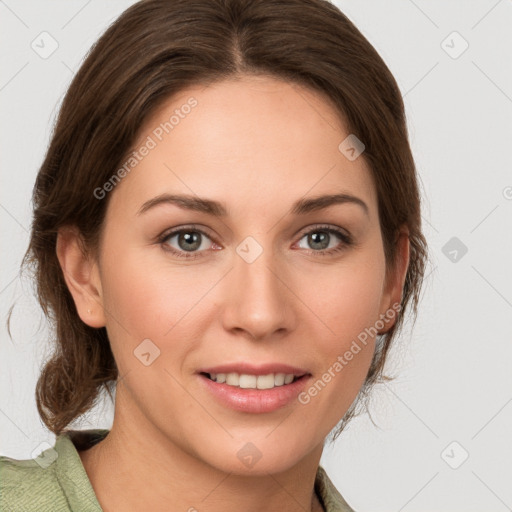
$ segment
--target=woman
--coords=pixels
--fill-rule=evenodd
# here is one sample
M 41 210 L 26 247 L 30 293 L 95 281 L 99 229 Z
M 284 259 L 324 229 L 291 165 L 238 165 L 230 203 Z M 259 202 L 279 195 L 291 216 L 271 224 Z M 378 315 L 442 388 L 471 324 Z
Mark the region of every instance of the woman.
M 0 458 L 2 494 L 7 510 L 139 510 L 352 511 L 319 464 L 325 440 L 331 432 L 334 440 L 363 404 L 372 386 L 381 379 L 386 356 L 410 306 L 416 310 L 426 257 L 415 168 L 408 141 L 403 103 L 395 79 L 372 46 L 338 9 L 324 0 L 148 0 L 134 4 L 100 37 L 75 77 L 64 100 L 50 145 L 34 187 L 34 219 L 25 264 L 33 263 L 41 305 L 55 326 L 56 351 L 39 378 L 36 394 L 40 417 L 57 438 L 55 446 L 29 462 Z M 111 430 L 71 431 L 69 424 L 90 409 L 102 389 L 115 393 L 114 421 Z

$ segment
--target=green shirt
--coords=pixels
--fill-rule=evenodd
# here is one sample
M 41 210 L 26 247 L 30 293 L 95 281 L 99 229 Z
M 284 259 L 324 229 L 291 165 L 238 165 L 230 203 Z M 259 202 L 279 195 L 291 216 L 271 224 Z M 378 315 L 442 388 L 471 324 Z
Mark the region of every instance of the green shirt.
M 68 431 L 58 436 L 53 447 L 45 450 L 35 459 L 19 460 L 0 455 L 0 512 L 102 512 L 101 508 L 77 450 L 87 449 L 104 438 L 110 432 L 104 428 L 79 431 Z M 354 512 L 338 492 L 320 465 L 315 480 L 315 489 L 326 512 Z

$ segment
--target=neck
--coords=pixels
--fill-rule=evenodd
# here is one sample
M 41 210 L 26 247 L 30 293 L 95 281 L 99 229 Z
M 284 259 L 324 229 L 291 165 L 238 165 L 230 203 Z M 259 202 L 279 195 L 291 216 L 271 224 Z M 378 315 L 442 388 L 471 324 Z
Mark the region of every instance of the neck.
M 314 490 L 315 477 L 322 452 L 323 444 L 317 447 L 294 466 L 278 473 L 266 473 L 257 475 L 226 472 L 207 463 L 186 447 L 178 446 L 141 415 L 140 421 L 123 421 L 123 415 L 118 411 L 116 399 L 116 412 L 112 429 L 105 439 L 88 450 L 79 452 L 80 457 L 99 502 L 104 512 L 149 510 L 184 511 L 192 512 L 206 509 L 210 512 L 224 512 L 228 510 L 243 510 L 249 512 L 269 511 L 290 512 L 304 511 L 321 512 L 323 509 Z

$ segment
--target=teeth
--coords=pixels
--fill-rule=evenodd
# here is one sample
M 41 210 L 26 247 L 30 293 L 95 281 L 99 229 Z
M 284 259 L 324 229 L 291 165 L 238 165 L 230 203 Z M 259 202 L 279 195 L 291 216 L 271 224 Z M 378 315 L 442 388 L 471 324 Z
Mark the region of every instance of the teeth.
M 241 374 L 243 375 L 231 377 L 231 382 L 235 382 L 236 379 L 238 379 L 238 383 L 239 387 L 246 389 L 254 389 L 258 387 L 257 384 L 259 377 L 253 375 Z
M 216 374 L 212 373 L 210 376 L 211 380 L 221 383 L 225 383 L 229 385 L 246 389 L 269 389 L 291 383 L 294 379 L 296 375 L 290 374 L 278 373 L 274 374 L 274 373 L 259 376 L 247 374 L 229 373 L 225 374 L 221 373 Z
M 286 377 L 285 374 L 279 373 L 274 375 L 274 382 L 275 386 L 282 386 L 285 382 Z

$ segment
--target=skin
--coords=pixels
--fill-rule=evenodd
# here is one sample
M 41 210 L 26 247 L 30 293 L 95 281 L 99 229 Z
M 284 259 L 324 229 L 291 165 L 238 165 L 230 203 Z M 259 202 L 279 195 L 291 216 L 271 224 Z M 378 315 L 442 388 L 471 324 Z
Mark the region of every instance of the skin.
M 91 327 L 106 327 L 121 377 L 117 389 L 113 427 L 106 440 L 79 454 L 103 510 L 200 510 L 289 511 L 322 510 L 313 488 L 325 438 L 345 414 L 365 380 L 373 353 L 375 340 L 370 338 L 367 344 L 306 406 L 296 401 L 271 413 L 253 414 L 227 409 L 204 390 L 196 371 L 202 367 L 238 361 L 256 363 L 279 362 L 309 369 L 314 383 L 349 347 L 359 334 L 400 301 L 409 257 L 408 236 L 399 236 L 399 255 L 394 272 L 386 273 L 375 186 L 363 156 L 351 162 L 337 148 L 349 133 L 328 101 L 312 91 L 272 78 L 259 76 L 188 88 L 167 102 L 143 126 L 135 148 L 192 95 L 199 104 L 111 191 L 98 258 L 85 255 L 79 249 L 77 232 L 71 227 L 60 230 L 56 252 L 81 319 Z M 142 203 L 165 192 L 197 195 L 223 202 L 229 214 L 223 219 L 166 203 L 137 216 Z M 288 214 L 295 200 L 343 191 L 365 201 L 369 213 L 355 203 L 338 204 L 303 215 Z M 160 244 L 157 237 L 172 228 L 193 224 L 206 232 L 195 260 L 173 256 L 164 246 L 186 253 L 177 235 Z M 355 244 L 326 256 L 306 236 L 319 225 L 334 226 L 351 233 Z M 146 367 L 132 352 L 147 337 L 160 349 L 160 356 Z M 235 250 L 248 235 L 256 239 L 264 252 L 249 264 Z M 251 469 L 243 465 L 235 454 L 248 442 L 254 443 L 263 456 Z M 344 243 L 332 233 L 327 251 Z

